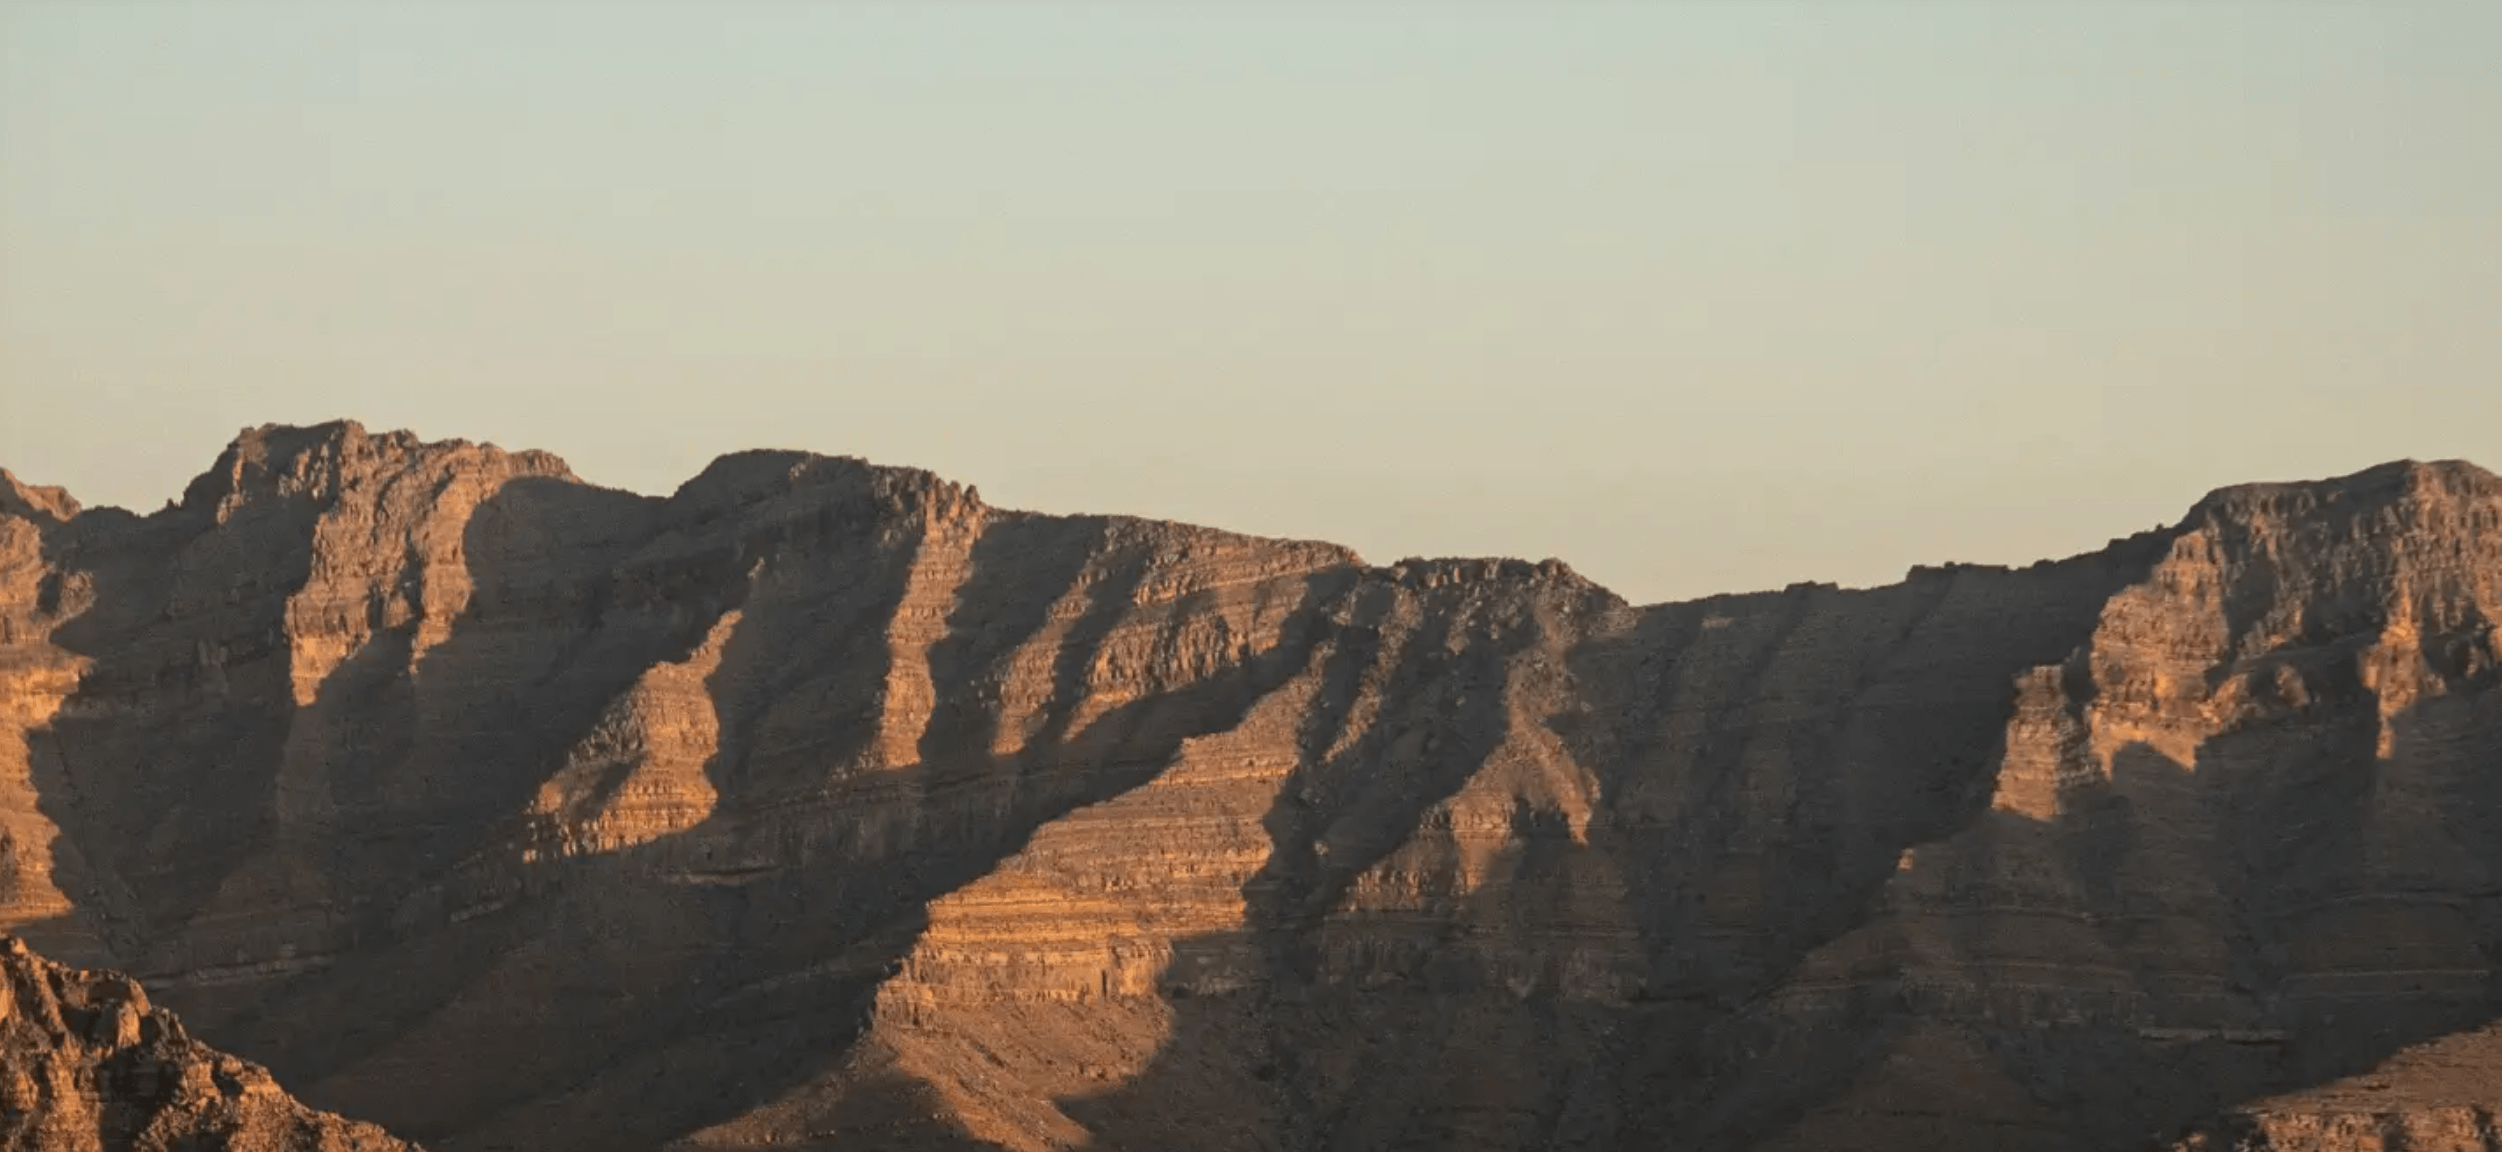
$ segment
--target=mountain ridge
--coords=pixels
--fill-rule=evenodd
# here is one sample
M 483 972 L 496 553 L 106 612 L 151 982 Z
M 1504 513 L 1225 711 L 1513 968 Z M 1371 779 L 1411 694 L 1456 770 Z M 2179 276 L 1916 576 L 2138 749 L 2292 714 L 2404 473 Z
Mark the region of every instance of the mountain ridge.
M 1556 561 L 1416 560 L 1371 567 L 1346 548 L 1125 517 L 1014 513 L 932 473 L 776 450 L 725 455 L 664 498 L 594 487 L 552 456 L 337 424 L 248 430 L 164 512 L 80 511 L 65 493 L 0 483 L 0 919 L 48 951 L 132 969 L 220 1045 L 268 1064 L 306 1099 L 450 1149 L 803 1146 L 1160 1148 L 1222 1115 L 1247 1147 L 1634 1147 L 1664 1132 L 1698 1148 L 1990 1148 L 2015 1130 L 2045 1148 L 2137 1147 L 2217 1131 L 2240 1101 L 2287 1099 L 2493 1017 L 2502 916 L 2502 706 L 2496 706 L 2502 480 L 2467 462 L 2394 462 L 2330 481 L 2219 488 L 2172 525 L 2027 568 L 1951 563 L 1867 590 L 1816 584 L 1636 607 Z
M 533 448 L 511 453 L 492 442 L 452 438 L 430 441 L 403 430 L 372 434 L 358 420 L 342 418 L 311 425 L 267 424 L 243 428 L 207 471 L 194 478 L 168 509 L 219 498 L 214 485 L 237 468 L 238 456 L 263 457 L 272 438 L 296 445 L 299 451 L 347 440 L 364 440 L 405 452 L 419 448 L 507 455 L 547 467 L 545 474 L 662 504 L 685 495 L 689 487 L 712 482 L 714 472 L 758 462 L 818 461 L 891 473 L 929 483 L 953 484 L 931 470 L 912 465 L 882 464 L 857 455 L 826 455 L 802 449 L 741 449 L 715 458 L 668 494 L 639 493 L 598 483 L 578 475 L 556 454 Z M 2459 477 L 2487 485 L 2502 484 L 2502 478 L 2474 462 L 2461 459 L 2421 460 L 2405 457 L 2326 479 L 2235 483 L 2215 489 L 2193 502 L 2188 516 L 2216 502 L 2259 497 L 2273 493 L 2363 485 L 2428 476 Z M 146 516 L 115 505 L 82 506 L 66 487 L 34 485 L 0 467 L 0 507 L 30 518 L 40 515 L 65 522 L 82 511 L 107 515 Z M 1811 587 L 1859 591 L 1888 585 L 1851 585 L 1805 578 L 1774 588 L 1720 591 L 1636 606 L 1655 607 Z M 2065 557 L 2046 557 L 2019 564 L 1954 561 L 1912 564 L 1904 580 L 1928 572 L 1969 568 L 2012 570 L 2049 564 L 2087 554 L 2082 552 Z M 1405 556 L 1392 564 L 1522 561 L 1571 567 L 1561 557 L 1534 561 L 1494 555 Z M 1051 513 L 1074 518 L 1107 518 L 1190 527 L 1192 522 L 1115 513 Z M 2105 547 L 2166 529 L 2158 527 L 2110 540 Z M 1253 537 L 1283 542 L 1319 543 L 1310 537 Z M 960 485 L 972 501 L 981 503 L 977 485 Z M 1355 557 L 1350 564 L 1376 566 Z

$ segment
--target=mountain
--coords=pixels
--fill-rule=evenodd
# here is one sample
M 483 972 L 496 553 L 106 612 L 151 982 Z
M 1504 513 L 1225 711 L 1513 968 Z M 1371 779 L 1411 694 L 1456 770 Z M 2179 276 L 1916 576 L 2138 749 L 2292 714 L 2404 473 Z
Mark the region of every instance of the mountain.
M 131 970 L 205 1038 L 266 1066 L 306 1100 L 445 1149 L 1604 1149 L 1796 1150 L 2362 1148 L 2366 1128 L 2494 1141 L 2491 1105 L 2439 1085 L 2502 1083 L 2488 1029 L 2502 1011 L 2502 480 L 2467 463 L 2396 463 L 2332 481 L 2223 489 L 2171 527 L 2023 570 L 1948 564 L 1866 591 L 1819 585 L 1637 608 L 1552 561 L 1418 560 L 1375 568 L 1343 549 L 1145 520 L 1006 512 L 931 474 L 783 451 L 725 456 L 665 499 L 591 486 L 549 455 L 335 425 L 248 430 L 168 508 L 146 518 L 0 479 L 0 923 L 63 960 Z M 2426 1064 L 2452 1070 L 2358 1112 L 2345 1085 Z
M 66 969 L 33 954 L 20 939 L 0 940 L 0 1101 L 0 1150 L 26 1152 L 416 1152 L 370 1125 L 311 1111 L 286 1096 L 263 1069 L 192 1041 L 172 1014 L 152 1008 L 143 989 L 121 974 Z

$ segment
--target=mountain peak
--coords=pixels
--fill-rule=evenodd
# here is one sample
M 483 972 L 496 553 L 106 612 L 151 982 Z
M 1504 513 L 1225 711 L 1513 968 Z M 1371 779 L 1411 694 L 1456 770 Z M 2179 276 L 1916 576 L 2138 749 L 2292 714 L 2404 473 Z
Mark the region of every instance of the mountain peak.
M 2430 500 L 2502 498 L 2502 478 L 2474 463 L 2458 459 L 2428 461 L 2401 458 L 2342 476 L 2321 480 L 2258 482 L 2228 486 L 2211 492 L 2193 508 L 2191 519 L 2208 512 L 2242 515 L 2267 512 L 2288 513 L 2333 506 L 2382 505 Z
M 560 458 L 539 449 L 510 453 L 496 446 L 455 439 L 428 442 L 407 429 L 372 433 L 355 420 L 341 419 L 308 426 L 269 424 L 242 429 L 209 469 L 187 485 L 180 506 L 191 511 L 222 509 L 237 501 L 274 495 L 328 496 L 359 479 L 402 470 L 428 456 L 469 457 L 479 464 L 534 474 L 572 478 L 572 472 Z
M 76 516 L 80 509 L 79 503 L 63 488 L 26 484 L 5 468 L 0 468 L 0 513 L 55 523 L 64 522 Z

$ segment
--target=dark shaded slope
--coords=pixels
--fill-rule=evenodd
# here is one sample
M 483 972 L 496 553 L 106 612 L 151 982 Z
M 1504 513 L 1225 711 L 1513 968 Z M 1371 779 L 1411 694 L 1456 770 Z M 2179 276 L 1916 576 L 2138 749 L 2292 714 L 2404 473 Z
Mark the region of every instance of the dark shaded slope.
M 1431 561 L 1368 569 L 1342 550 L 1145 521 L 1006 513 L 929 474 L 784 452 L 727 456 L 665 501 L 586 486 L 550 457 L 336 427 L 249 432 L 176 508 L 149 518 L 90 512 L 16 484 L 0 520 L 0 772 L 13 922 L 135 967 L 209 1036 L 273 1067 L 306 1094 L 457 1149 L 805 1146 L 1431 1148 L 2110 1148 L 2156 1140 L 2226 1106 L 2351 1075 L 2412 1045 L 2493 1018 L 2501 859 L 2493 617 L 2502 607 L 2502 483 L 2467 465 L 2396 465 L 2336 481 L 2222 491 L 2175 528 L 2023 571 L 1950 565 L 1864 592 L 1816 586 L 1636 609 L 1551 562 Z

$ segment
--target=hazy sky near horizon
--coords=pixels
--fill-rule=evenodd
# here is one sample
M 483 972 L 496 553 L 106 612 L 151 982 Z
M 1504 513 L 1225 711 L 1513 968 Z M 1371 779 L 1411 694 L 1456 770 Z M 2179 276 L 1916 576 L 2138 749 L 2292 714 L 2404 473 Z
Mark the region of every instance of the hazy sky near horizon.
M 933 468 L 1010 507 L 1142 514 L 1350 544 L 1378 563 L 1413 554 L 1555 556 L 1640 601 L 1824 580 L 1881 584 L 1916 562 L 2029 562 L 2172 520 L 2215 485 L 2339 474 L 2392 458 L 2502 458 L 2502 3 L 2444 2 L 1359 3 L 465 4 L 25 3 L 0 3 L 0 465 L 93 502 L 155 508 L 246 425 L 334 418 L 557 452 L 592 481 L 663 493 L 726 450 L 787 446 Z

